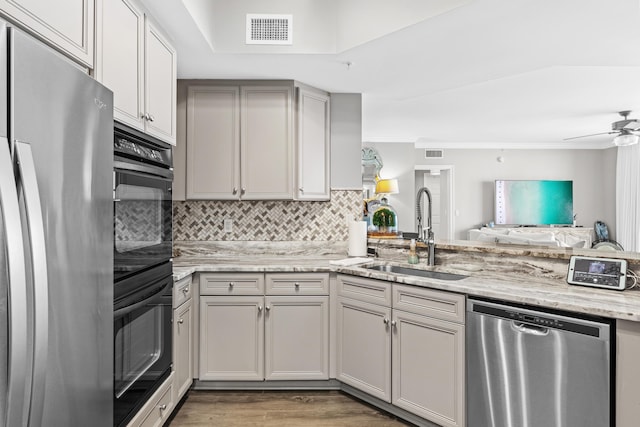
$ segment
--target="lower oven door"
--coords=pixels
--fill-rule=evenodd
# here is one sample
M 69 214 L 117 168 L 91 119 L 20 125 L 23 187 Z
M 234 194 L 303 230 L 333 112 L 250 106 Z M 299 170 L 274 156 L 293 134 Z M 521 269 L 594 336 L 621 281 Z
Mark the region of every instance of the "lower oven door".
M 172 362 L 172 329 L 171 325 L 172 305 L 171 295 L 173 282 L 172 277 L 168 276 L 143 286 L 138 292 L 130 294 L 114 303 L 114 426 L 123 426 L 132 418 L 164 380 L 169 376 Z

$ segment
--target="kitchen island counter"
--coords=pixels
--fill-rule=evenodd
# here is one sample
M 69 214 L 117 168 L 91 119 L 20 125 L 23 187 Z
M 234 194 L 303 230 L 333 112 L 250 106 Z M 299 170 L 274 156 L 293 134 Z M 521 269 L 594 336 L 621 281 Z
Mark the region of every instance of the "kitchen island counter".
M 591 315 L 634 321 L 640 321 L 640 291 L 636 289 L 623 291 L 605 290 L 566 284 L 566 278 L 551 268 L 545 269 L 522 260 L 503 258 L 503 271 L 493 266 L 480 267 L 474 262 L 465 263 L 462 259 L 455 262 L 450 258 L 446 264 L 429 267 L 423 263 L 412 266 L 390 258 L 377 258 L 356 266 L 344 266 L 336 265 L 331 262 L 347 258 L 343 255 L 334 254 L 314 257 L 309 255 L 303 256 L 268 255 L 244 257 L 218 255 L 214 256 L 182 256 L 174 259 L 174 278 L 178 280 L 196 272 L 333 272 L 465 294 L 472 296 L 481 297 L 564 310 Z M 449 281 L 370 270 L 365 267 L 382 263 L 387 263 L 409 267 L 467 275 L 463 280 Z M 509 271 L 509 265 L 517 265 L 524 269 L 520 271 Z

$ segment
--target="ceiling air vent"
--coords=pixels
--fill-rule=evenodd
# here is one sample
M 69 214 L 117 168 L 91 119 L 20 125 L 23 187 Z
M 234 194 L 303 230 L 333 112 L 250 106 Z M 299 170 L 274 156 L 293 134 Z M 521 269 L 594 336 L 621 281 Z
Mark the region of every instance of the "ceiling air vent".
M 255 14 L 246 14 L 246 44 L 290 45 L 292 45 L 292 15 Z
M 425 152 L 425 158 L 430 159 L 441 159 L 445 156 L 442 149 L 426 149 Z

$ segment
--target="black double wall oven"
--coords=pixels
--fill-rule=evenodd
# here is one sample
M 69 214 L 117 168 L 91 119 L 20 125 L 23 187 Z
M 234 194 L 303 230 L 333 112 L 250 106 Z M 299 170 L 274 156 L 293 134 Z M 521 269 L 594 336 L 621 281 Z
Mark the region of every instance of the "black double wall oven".
M 172 327 L 171 323 L 173 282 L 172 275 L 172 206 L 171 187 L 173 178 L 171 149 L 170 145 L 116 122 L 114 136 L 114 307 L 114 426 L 125 426 L 159 386 L 170 374 L 172 362 Z

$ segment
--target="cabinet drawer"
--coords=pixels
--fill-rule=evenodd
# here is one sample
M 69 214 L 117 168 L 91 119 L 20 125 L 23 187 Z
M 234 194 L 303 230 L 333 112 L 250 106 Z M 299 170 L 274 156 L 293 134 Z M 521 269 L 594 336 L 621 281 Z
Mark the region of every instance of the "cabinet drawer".
M 337 275 L 338 291 L 338 295 L 376 304 L 391 306 L 391 283 L 384 281 L 357 277 L 346 275 Z
M 148 416 L 145 419 L 140 425 L 140 427 L 159 427 L 163 425 L 171 413 L 173 408 L 172 396 L 173 384 L 171 384 L 156 402 Z
M 266 295 L 329 295 L 329 275 L 325 273 L 290 273 L 288 274 L 266 274 Z
M 264 277 L 263 273 L 244 274 L 228 273 L 230 274 L 220 273 L 204 273 L 200 275 L 200 295 L 264 295 Z
M 192 296 L 191 275 L 180 280 L 174 284 L 173 293 L 173 308 L 176 308 L 189 299 Z
M 465 319 L 465 295 L 410 286 L 400 285 L 393 284 L 393 308 L 396 309 L 444 320 L 459 323 L 464 323 Z

